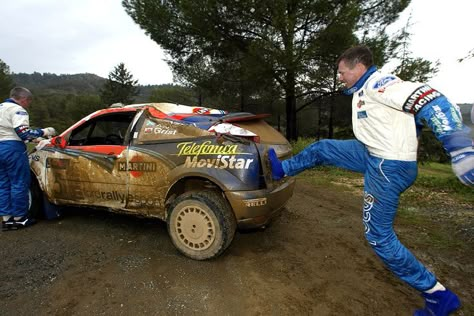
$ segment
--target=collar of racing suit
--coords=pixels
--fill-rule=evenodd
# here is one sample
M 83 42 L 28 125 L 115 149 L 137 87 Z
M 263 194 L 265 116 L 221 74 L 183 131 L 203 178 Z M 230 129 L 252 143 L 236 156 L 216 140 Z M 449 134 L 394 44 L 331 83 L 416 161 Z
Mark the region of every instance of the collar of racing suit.
M 4 102 L 7 103 L 5 102 L 14 103 L 18 105 L 19 105 L 15 100 L 11 98 L 6 98 Z
M 355 92 L 359 90 L 364 84 L 370 76 L 371 75 L 375 72 L 377 71 L 377 70 L 376 66 L 371 66 L 371 67 L 367 69 L 367 70 L 352 87 L 347 89 L 343 90 L 343 94 L 346 95 L 351 95 Z

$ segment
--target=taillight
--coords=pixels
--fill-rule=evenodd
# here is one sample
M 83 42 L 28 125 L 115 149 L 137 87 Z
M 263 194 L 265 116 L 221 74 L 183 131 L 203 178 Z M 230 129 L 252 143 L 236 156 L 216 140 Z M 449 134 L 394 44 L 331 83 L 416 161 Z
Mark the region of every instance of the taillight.
M 260 143 L 260 137 L 258 136 L 254 136 L 250 138 L 252 139 L 251 140 L 256 143 Z

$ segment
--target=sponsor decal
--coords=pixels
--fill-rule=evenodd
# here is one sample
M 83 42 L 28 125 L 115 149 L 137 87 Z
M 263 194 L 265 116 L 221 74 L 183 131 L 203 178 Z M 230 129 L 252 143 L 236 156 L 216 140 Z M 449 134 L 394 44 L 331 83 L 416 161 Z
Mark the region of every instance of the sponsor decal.
M 118 165 L 118 170 L 121 171 L 130 171 L 131 176 L 135 178 L 141 177 L 142 176 L 144 172 L 156 172 L 157 168 L 156 162 L 151 162 L 143 161 L 143 158 L 140 156 L 134 156 L 127 162 L 119 162 Z
M 19 111 L 15 113 L 16 115 L 27 116 L 28 116 L 28 113 L 24 111 Z
M 357 118 L 360 119 L 367 118 L 368 116 L 366 111 L 358 111 L 357 114 Z
M 130 171 L 149 172 L 154 172 L 157 170 L 156 163 L 154 162 L 135 162 L 129 161 L 131 162 L 120 162 L 119 165 L 119 171 Z
M 454 129 L 450 126 L 450 122 L 446 114 L 444 113 L 439 105 L 435 105 L 431 108 L 435 111 L 433 118 L 432 116 L 431 121 L 434 125 L 437 133 L 451 131 Z
M 161 208 L 164 206 L 161 200 L 157 197 L 146 197 L 134 194 L 128 194 L 128 206 L 146 207 Z
M 396 76 L 385 76 L 378 80 L 373 86 L 374 89 L 378 89 L 384 86 L 386 86 L 388 82 L 396 83 L 391 81 L 393 81 L 399 78 L 395 77 Z
M 23 125 L 21 126 L 20 126 L 15 129 L 17 133 L 23 134 L 24 133 L 28 131 L 29 127 L 24 125 Z
M 179 143 L 177 146 L 178 152 L 177 156 L 187 156 L 185 162 L 184 166 L 188 168 L 198 168 L 239 169 L 248 169 L 250 165 L 255 159 L 237 158 L 236 154 L 249 155 L 249 153 L 240 153 L 238 150 L 238 145 L 234 144 L 230 145 L 215 145 L 210 142 L 212 141 L 206 141 L 201 144 L 197 144 L 194 142 Z M 200 156 L 205 156 L 207 155 L 217 155 L 217 157 L 209 158 L 203 158 L 199 159 Z
M 32 155 L 31 158 L 33 161 L 40 161 L 40 156 L 38 155 Z
M 255 199 L 245 200 L 243 201 L 246 207 L 252 207 L 263 206 L 267 204 L 267 198 L 257 198 L 259 199 Z
M 365 232 L 366 234 L 370 232 L 370 228 L 368 225 L 371 219 L 371 215 L 370 211 L 372 208 L 375 200 L 374 196 L 366 192 L 364 192 L 364 196 L 363 213 L 363 223 L 365 228 Z
M 153 133 L 155 134 L 170 135 L 174 135 L 178 132 L 177 131 L 166 126 L 159 125 L 155 127 L 154 126 Z
M 408 98 L 403 105 L 403 111 L 408 112 L 415 114 L 425 105 L 439 97 L 443 96 L 441 93 L 434 89 L 433 89 L 428 85 L 423 85 L 415 90 Z
M 364 105 L 365 105 L 365 101 L 361 100 L 359 100 L 358 104 L 357 102 L 357 107 L 360 108 Z
M 359 97 L 362 97 L 364 95 L 364 91 L 362 89 L 358 94 Z
M 116 191 L 93 191 L 83 190 L 83 196 L 84 198 L 95 199 L 100 199 L 110 201 L 118 201 L 122 203 L 124 203 L 127 195 L 124 193 Z
M 234 144 L 230 145 L 215 145 L 211 144 L 211 141 L 206 141 L 201 144 L 197 144 L 194 142 L 189 142 L 181 143 L 177 144 L 178 154 L 176 155 L 180 156 L 184 155 L 191 156 L 195 156 L 197 157 L 201 155 L 228 155 L 245 154 L 238 152 L 238 145 Z
M 51 158 L 47 158 L 46 161 L 46 168 L 56 169 L 60 169 L 63 170 L 68 169 L 70 159 Z
M 254 160 L 254 159 L 237 158 L 232 155 L 218 155 L 217 158 L 198 159 L 198 156 L 192 157 L 186 157 L 186 160 L 184 166 L 188 168 L 210 168 L 227 169 L 225 168 L 232 169 L 248 169 L 250 165 Z
M 211 113 L 211 109 L 202 107 L 196 107 L 192 109 L 192 112 L 198 114 L 209 114 Z
M 128 194 L 128 196 L 125 192 L 113 191 L 91 191 L 83 190 L 83 198 L 92 199 L 98 199 L 108 201 L 115 201 L 119 202 L 123 204 L 127 201 L 137 206 L 150 207 L 161 207 L 162 205 L 161 201 L 157 198 L 153 197 L 146 197 L 134 194 Z
M 144 129 L 144 133 L 147 134 L 151 134 L 153 132 L 153 128 L 151 127 L 147 127 Z

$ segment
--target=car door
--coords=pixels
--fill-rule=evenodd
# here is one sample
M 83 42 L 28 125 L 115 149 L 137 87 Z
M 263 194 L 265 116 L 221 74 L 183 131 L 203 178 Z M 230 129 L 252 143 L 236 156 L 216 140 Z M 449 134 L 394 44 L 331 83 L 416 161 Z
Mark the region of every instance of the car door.
M 83 205 L 101 206 L 120 209 L 126 205 L 127 193 L 127 168 L 126 170 L 127 150 L 126 142 L 128 138 L 127 133 L 136 111 L 127 111 L 106 113 L 91 118 L 69 131 L 66 141 L 66 147 L 47 158 L 46 167 L 50 174 L 47 180 L 55 182 L 47 184 L 49 188 L 53 188 L 55 198 L 58 202 Z
M 179 143 L 184 139 L 191 140 L 198 136 L 208 136 L 213 134 L 185 123 L 167 118 L 162 112 L 156 111 L 151 107 L 144 110 L 142 115 L 134 131 L 127 155 L 127 169 L 129 169 L 127 210 L 147 216 L 165 218 L 164 210 L 167 191 L 171 184 L 169 174 L 173 169 L 182 164 L 184 158 L 178 155 Z

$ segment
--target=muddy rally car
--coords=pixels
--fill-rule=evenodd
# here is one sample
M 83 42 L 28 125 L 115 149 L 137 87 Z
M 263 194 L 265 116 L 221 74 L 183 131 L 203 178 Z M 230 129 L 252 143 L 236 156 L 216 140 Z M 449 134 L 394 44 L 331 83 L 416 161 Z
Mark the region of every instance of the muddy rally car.
M 266 155 L 269 148 L 273 147 L 281 159 L 291 156 L 290 144 L 283 136 L 263 120 L 264 116 L 247 113 L 229 113 L 219 110 L 164 103 L 152 103 L 125 106 L 117 105 L 97 111 L 82 119 L 55 138 L 41 142 L 29 156 L 32 176 L 30 212 L 32 216 L 40 217 L 45 215 L 50 218 L 65 206 L 80 206 L 107 209 L 114 212 L 134 214 L 140 216 L 158 218 L 166 221 L 171 240 L 178 250 L 188 257 L 199 260 L 209 259 L 220 255 L 231 243 L 237 228 L 247 229 L 265 226 L 293 194 L 294 180 L 289 178 L 273 182 Z

